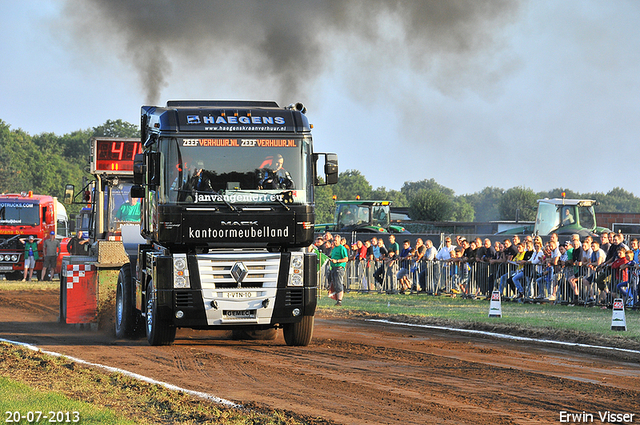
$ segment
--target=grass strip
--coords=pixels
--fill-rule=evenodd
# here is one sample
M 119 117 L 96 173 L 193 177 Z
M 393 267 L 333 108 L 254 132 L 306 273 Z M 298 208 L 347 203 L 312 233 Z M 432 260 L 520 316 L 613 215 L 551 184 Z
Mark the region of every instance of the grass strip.
M 0 343 L 0 393 L 2 412 L 12 411 L 44 411 L 50 405 L 54 411 L 77 411 L 81 412 L 81 423 L 106 423 L 113 418 L 114 423 L 159 424 L 189 424 L 270 425 L 331 424 L 332 422 L 319 418 L 306 417 L 288 412 L 270 409 L 255 405 L 244 405 L 243 409 L 228 408 L 178 391 L 171 391 L 159 385 L 145 383 L 118 373 L 108 373 L 94 368 L 83 366 L 63 357 L 56 357 L 6 343 Z M 96 414 L 105 415 L 104 420 L 99 416 L 89 416 L 86 406 Z
M 318 301 L 318 306 L 325 313 L 336 314 L 347 309 L 349 315 L 376 316 L 418 323 L 493 331 L 514 335 L 525 336 L 591 344 L 600 343 L 622 348 L 640 349 L 640 312 L 633 310 L 625 311 L 627 331 L 611 331 L 612 310 L 595 307 L 573 306 L 548 303 L 544 304 L 507 302 L 501 302 L 502 317 L 488 317 L 490 301 L 455 298 L 443 296 L 413 295 L 350 292 L 345 294 L 342 307 L 335 307 L 335 300 L 329 298 L 324 294 Z
M 3 412 L 5 422 L 18 423 L 36 423 L 63 422 L 91 424 L 135 424 L 134 420 L 128 420 L 117 414 L 111 409 L 97 407 L 85 402 L 74 400 L 56 392 L 34 389 L 23 383 L 4 377 L 0 377 L 0 412 Z

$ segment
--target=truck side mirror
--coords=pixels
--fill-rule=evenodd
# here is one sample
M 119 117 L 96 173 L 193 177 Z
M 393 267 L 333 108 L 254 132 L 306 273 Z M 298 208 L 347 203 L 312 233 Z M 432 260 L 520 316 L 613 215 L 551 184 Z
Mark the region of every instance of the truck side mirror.
M 326 156 L 325 166 L 326 184 L 336 184 L 338 181 L 338 158 L 337 154 L 333 153 L 327 153 Z
M 72 204 L 74 196 L 75 185 L 69 184 L 65 186 L 65 191 L 63 201 L 66 204 Z
M 139 185 L 136 185 L 131 187 L 130 192 L 132 198 L 144 198 L 145 196 L 145 191 L 144 187 Z
M 147 151 L 147 152 L 140 154 L 136 154 L 134 158 L 133 172 L 134 174 L 134 184 L 138 185 L 142 185 L 146 184 L 154 188 L 160 185 L 160 153 Z M 145 181 L 145 174 L 148 173 L 147 179 Z
M 148 157 L 147 166 L 148 172 L 149 170 L 148 177 L 148 182 L 149 186 L 156 187 L 160 185 L 160 167 L 161 169 L 160 160 L 160 152 L 149 152 Z
M 144 173 L 145 169 L 144 164 L 144 154 L 136 154 L 134 158 L 133 171 L 133 176 L 134 184 L 139 185 L 144 184 Z
M 318 186 L 333 184 L 337 183 L 338 179 L 338 159 L 337 154 L 333 153 L 314 153 L 314 166 L 316 174 L 316 180 L 315 185 Z M 317 175 L 319 168 L 318 162 L 322 157 L 324 160 L 324 164 L 323 168 L 324 174 L 324 183 L 319 183 L 319 177 L 321 177 Z

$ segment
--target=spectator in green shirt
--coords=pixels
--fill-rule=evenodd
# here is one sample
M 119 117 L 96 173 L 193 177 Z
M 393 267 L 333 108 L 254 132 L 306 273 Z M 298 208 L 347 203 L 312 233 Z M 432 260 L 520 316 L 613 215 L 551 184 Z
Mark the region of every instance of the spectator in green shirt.
M 395 256 L 398 257 L 400 253 L 400 247 L 398 243 L 397 243 L 394 235 L 390 235 L 389 238 L 389 244 L 388 251 L 391 252 L 391 251 L 395 252 Z
M 39 258 L 37 245 L 42 239 L 36 238 L 32 235 L 30 235 L 27 240 L 24 238 L 19 238 L 19 241 L 24 244 L 24 256 L 25 260 L 24 267 L 24 276 L 22 280 L 23 282 L 26 281 L 28 275 L 29 282 L 31 280 L 35 267 L 36 262 Z
M 342 305 L 342 301 L 344 289 L 344 280 L 346 265 L 348 258 L 348 253 L 346 248 L 341 242 L 341 237 L 338 235 L 334 235 L 334 247 L 331 252 L 330 257 L 330 264 L 331 268 L 330 272 L 332 291 L 335 295 L 336 303 L 337 307 Z

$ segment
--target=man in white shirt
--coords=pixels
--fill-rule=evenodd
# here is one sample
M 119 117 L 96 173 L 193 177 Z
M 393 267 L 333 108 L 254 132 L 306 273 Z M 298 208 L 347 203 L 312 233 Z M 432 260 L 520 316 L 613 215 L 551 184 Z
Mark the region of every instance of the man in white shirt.
M 441 261 L 445 261 L 451 259 L 451 253 L 455 248 L 452 244 L 451 238 L 446 236 L 444 246 L 437 252 L 436 256 L 436 260 Z
M 446 277 L 448 276 L 449 266 L 448 260 L 450 260 L 452 255 L 451 254 L 455 248 L 452 244 L 451 238 L 446 236 L 443 246 L 438 251 L 436 255 L 436 259 L 439 263 L 439 269 L 438 267 L 440 273 L 439 280 L 441 288 L 446 282 Z
M 433 281 L 432 277 L 434 276 L 433 271 L 434 263 L 438 250 L 433 246 L 433 242 L 428 238 L 424 243 L 426 249 L 422 258 L 420 272 L 418 276 L 419 284 L 422 292 L 427 292 L 427 286 L 433 290 Z

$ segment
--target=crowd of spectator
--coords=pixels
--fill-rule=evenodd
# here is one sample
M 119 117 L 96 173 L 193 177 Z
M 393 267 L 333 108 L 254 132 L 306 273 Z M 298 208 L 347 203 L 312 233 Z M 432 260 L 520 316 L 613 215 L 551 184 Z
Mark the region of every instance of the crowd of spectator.
M 349 244 L 344 238 L 335 238 L 328 232 L 316 239 L 313 247 L 320 255 L 322 264 L 337 245 L 344 247 L 345 263 L 344 289 L 410 294 L 416 293 L 443 294 L 473 298 L 488 298 L 495 289 L 509 299 L 521 302 L 526 300 L 607 306 L 615 296 L 623 297 L 628 307 L 635 307 L 639 299 L 637 294 L 640 249 L 638 239 L 632 238 L 626 243 L 621 233 L 603 233 L 598 237 L 571 235 L 570 239 L 561 243 L 557 234 L 551 234 L 546 242 L 540 237 L 516 235 L 492 242 L 490 238 L 468 240 L 462 236 L 444 238 L 437 249 L 431 239 L 416 238 L 413 246 L 407 238 L 397 242 L 395 234 L 374 236 L 370 239 Z M 331 273 L 325 273 L 327 289 L 331 283 Z

